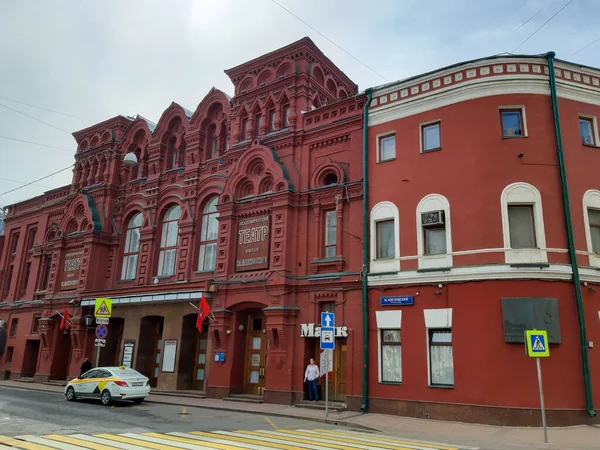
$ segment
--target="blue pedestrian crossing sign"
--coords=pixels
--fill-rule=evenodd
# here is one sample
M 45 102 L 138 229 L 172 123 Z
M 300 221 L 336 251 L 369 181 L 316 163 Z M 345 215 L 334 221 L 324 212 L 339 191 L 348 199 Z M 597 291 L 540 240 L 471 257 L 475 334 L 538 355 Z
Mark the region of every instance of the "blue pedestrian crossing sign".
M 324 327 L 331 328 L 335 327 L 335 314 L 331 312 L 322 312 L 321 315 L 321 326 Z
M 549 357 L 549 347 L 548 340 L 547 331 L 543 330 L 526 330 L 526 341 L 527 353 L 529 357 L 537 358 L 542 357 Z

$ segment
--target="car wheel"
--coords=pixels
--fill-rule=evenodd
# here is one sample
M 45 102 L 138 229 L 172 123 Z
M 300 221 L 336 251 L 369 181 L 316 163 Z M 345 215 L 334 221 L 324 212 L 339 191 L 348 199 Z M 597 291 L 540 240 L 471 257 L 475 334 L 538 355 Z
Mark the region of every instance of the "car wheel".
M 142 403 L 144 399 L 145 398 L 138 398 L 133 400 L 134 404 L 138 405 Z
M 76 397 L 74 389 L 72 386 L 68 387 L 65 395 L 68 401 L 72 401 L 76 400 Z
M 101 394 L 101 402 L 104 406 L 108 406 L 111 405 L 112 402 L 112 398 L 110 393 L 108 390 L 104 390 Z

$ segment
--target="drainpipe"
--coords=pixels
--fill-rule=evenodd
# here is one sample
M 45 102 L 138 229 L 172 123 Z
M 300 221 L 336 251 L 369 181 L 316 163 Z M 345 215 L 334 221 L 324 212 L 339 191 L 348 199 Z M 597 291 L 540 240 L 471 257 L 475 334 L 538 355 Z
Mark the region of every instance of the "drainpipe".
M 368 333 L 369 329 L 368 302 L 368 281 L 367 277 L 369 257 L 369 219 L 368 196 L 368 109 L 372 100 L 372 89 L 367 89 L 365 92 L 367 100 L 364 106 L 363 119 L 363 250 L 362 275 L 361 279 L 362 283 L 362 308 L 363 330 L 363 375 L 362 398 L 361 411 L 366 411 L 368 406 L 368 373 L 369 351 L 369 337 Z
M 560 173 L 562 194 L 568 243 L 568 251 L 573 275 L 573 279 L 579 324 L 582 359 L 582 366 L 584 382 L 586 407 L 587 413 L 593 418 L 596 414 L 593 404 L 588 351 L 587 344 L 587 335 L 580 280 L 574 240 L 571 209 L 562 139 L 556 87 L 556 83 L 554 65 L 555 52 L 549 52 L 544 55 L 548 62 L 550 90 L 554 121 L 554 125 Z

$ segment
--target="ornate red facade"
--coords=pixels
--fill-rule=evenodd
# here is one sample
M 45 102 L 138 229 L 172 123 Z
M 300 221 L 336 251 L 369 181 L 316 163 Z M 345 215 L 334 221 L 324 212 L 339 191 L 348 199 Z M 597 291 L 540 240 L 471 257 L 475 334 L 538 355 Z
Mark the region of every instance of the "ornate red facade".
M 214 87 L 192 112 L 172 102 L 156 125 L 141 117 L 116 117 L 73 134 L 78 144 L 72 184 L 10 207 L 4 235 L 9 248 L 0 259 L 2 295 L 0 313 L 8 331 L 7 348 L 11 355 L 0 360 L 0 370 L 7 378 L 32 378 L 41 381 L 77 376 L 84 354 L 94 361 L 94 330 L 85 326 L 84 316 L 92 314 L 95 297 L 112 297 L 113 309 L 106 346 L 100 353 L 100 365 L 129 364 L 146 374 L 158 389 L 198 389 L 218 398 L 240 393 L 262 395 L 265 401 L 291 403 L 303 397 L 303 369 L 310 357 L 318 356 L 317 338 L 301 335 L 301 323 L 318 325 L 319 311 L 336 309 L 339 325 L 348 328 L 336 354 L 335 395 L 342 400 L 347 393 L 359 395 L 360 381 L 352 372 L 361 359 L 360 328 L 361 139 L 363 98 L 357 95 L 357 86 L 307 38 L 226 71 L 235 86 L 233 99 Z M 195 329 L 197 305 L 202 296 L 208 299 L 216 320 L 206 322 L 202 334 Z M 73 317 L 70 331 L 59 330 L 60 316 L 65 308 Z M 125 166 L 123 156 L 134 152 L 139 165 Z M 176 344 L 174 370 L 170 370 L 172 351 Z

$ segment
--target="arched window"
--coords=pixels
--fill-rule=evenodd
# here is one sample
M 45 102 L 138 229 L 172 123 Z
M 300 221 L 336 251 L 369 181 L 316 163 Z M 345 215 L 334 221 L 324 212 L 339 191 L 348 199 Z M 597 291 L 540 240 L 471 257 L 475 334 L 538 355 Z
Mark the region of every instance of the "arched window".
M 176 141 L 175 137 L 173 137 L 168 141 L 167 150 L 167 169 L 172 169 L 177 168 L 177 156 Z
M 157 275 L 160 276 L 170 276 L 175 274 L 175 269 L 177 257 L 178 235 L 178 222 L 181 216 L 181 209 L 179 205 L 174 205 L 169 208 L 164 217 L 162 225 L 158 270 Z
M 217 144 L 216 125 L 211 125 L 208 130 L 206 147 L 208 150 L 207 155 L 207 159 L 211 159 L 217 156 L 218 151 Z
M 400 270 L 400 244 L 399 214 L 398 209 L 394 203 L 388 201 L 384 201 L 375 205 L 371 211 L 370 216 L 370 223 L 371 241 L 370 245 L 371 263 L 370 271 L 373 273 L 380 272 L 396 272 Z
M 452 239 L 449 202 L 445 197 L 439 194 L 430 194 L 423 198 L 419 203 L 417 207 L 417 229 L 418 261 L 419 269 L 446 267 L 451 267 L 453 263 L 452 252 Z
M 218 229 L 218 220 L 217 222 L 218 213 L 216 208 L 218 201 L 218 197 L 214 196 L 209 199 L 204 208 L 201 223 L 200 245 L 199 254 L 198 271 L 203 272 L 210 271 L 214 271 L 215 267 Z
M 136 213 L 130 220 L 127 227 L 121 277 L 122 280 L 131 280 L 135 279 L 137 271 L 138 256 L 140 241 L 140 231 L 142 226 L 143 218 L 142 213 Z
M 503 233 L 506 263 L 547 263 L 546 243 L 542 207 L 542 200 L 540 192 L 532 185 L 522 182 L 516 182 L 506 187 L 502 192 L 501 199 Z

